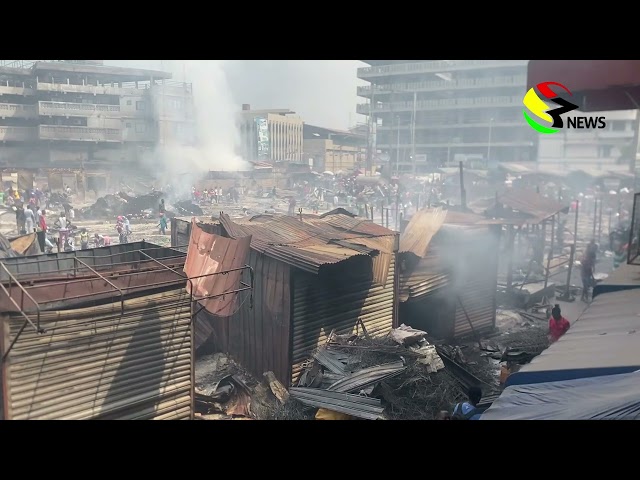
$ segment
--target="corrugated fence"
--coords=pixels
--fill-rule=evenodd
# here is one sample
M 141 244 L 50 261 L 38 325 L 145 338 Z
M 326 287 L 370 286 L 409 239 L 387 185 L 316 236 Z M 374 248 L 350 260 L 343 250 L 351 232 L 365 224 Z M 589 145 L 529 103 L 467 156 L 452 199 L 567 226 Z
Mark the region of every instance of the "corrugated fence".
M 47 333 L 38 334 L 28 327 L 23 331 L 3 364 L 3 388 L 5 395 L 5 419 L 191 419 L 193 398 L 192 331 L 190 323 L 190 297 L 183 288 L 162 293 L 126 300 L 122 311 L 120 302 L 89 308 L 42 312 L 41 325 Z M 7 352 L 10 343 L 24 323 L 21 316 L 13 314 L 2 316 L 2 353 Z

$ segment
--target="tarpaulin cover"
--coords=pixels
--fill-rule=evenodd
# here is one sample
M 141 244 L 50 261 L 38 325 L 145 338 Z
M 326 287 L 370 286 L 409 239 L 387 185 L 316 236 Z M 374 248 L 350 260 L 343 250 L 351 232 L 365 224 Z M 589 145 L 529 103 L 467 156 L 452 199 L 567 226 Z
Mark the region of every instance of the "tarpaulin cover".
M 508 377 L 507 386 L 572 380 L 582 378 L 629 373 L 640 369 L 640 289 L 634 289 L 598 295 L 576 322 L 569 319 L 571 325 L 570 330 L 556 342 L 520 370 Z
M 564 381 L 507 387 L 502 394 L 482 416 L 480 420 L 640 420 L 640 371 L 632 373 Z
M 235 291 L 241 289 L 242 270 L 238 270 L 246 265 L 247 260 L 250 250 L 251 236 L 234 239 L 227 238 L 207 233 L 192 220 L 191 235 L 184 270 L 190 279 L 187 283 L 186 290 L 190 293 L 193 284 L 193 297 L 211 314 L 224 317 L 232 315 L 236 310 L 238 295 Z

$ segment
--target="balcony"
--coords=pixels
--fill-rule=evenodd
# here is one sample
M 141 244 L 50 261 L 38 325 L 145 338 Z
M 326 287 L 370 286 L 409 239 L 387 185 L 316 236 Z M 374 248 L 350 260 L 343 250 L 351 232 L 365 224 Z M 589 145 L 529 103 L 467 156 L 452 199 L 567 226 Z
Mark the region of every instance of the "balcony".
M 415 127 L 416 130 L 443 130 L 447 129 L 486 128 L 511 128 L 515 127 L 520 128 L 527 126 L 523 123 L 522 118 L 518 118 L 512 121 L 491 122 L 486 122 L 466 123 L 462 122 L 458 123 L 445 123 L 441 122 L 437 123 L 421 124 L 417 124 Z M 401 125 L 398 129 L 398 125 L 378 125 L 376 128 L 377 131 L 385 131 L 410 130 L 410 125 Z
M 38 102 L 38 113 L 42 116 L 86 117 L 95 116 L 115 117 L 120 116 L 121 109 L 119 105 L 91 104 L 63 102 L 44 102 Z
M 523 140 L 505 142 L 500 141 L 488 143 L 488 141 L 480 142 L 467 142 L 457 141 L 433 143 L 416 143 L 415 148 L 419 149 L 435 148 L 466 147 L 487 148 L 491 145 L 491 148 L 498 147 L 535 147 L 535 142 Z M 388 144 L 377 143 L 376 147 L 383 150 L 396 150 L 398 146 L 396 143 Z M 400 143 L 400 149 L 409 149 L 413 148 L 412 143 Z
M 526 68 L 528 65 L 528 60 L 451 60 L 447 61 L 437 61 L 410 63 L 406 63 L 358 68 L 357 77 L 363 79 L 392 75 L 422 74 L 466 70 L 477 70 L 491 68 L 516 67 L 521 67 Z
M 120 129 L 99 128 L 72 126 L 53 126 L 41 125 L 39 128 L 39 138 L 42 140 L 65 141 L 81 141 L 104 142 L 122 142 L 122 133 Z
M 81 93 L 97 95 L 109 95 L 122 96 L 134 93 L 139 94 L 139 90 L 137 89 L 108 86 L 83 85 L 65 84 L 58 84 L 38 82 L 37 85 L 37 90 L 42 92 L 63 93 Z
M 0 103 L 0 118 L 21 118 L 30 119 L 37 118 L 37 113 L 35 105 L 12 104 L 6 103 Z
M 620 140 L 628 140 L 633 139 L 635 133 L 631 130 L 617 131 L 611 130 L 597 130 L 597 134 L 599 138 L 603 139 Z
M 15 141 L 33 141 L 37 139 L 37 131 L 35 127 L 16 127 L 0 126 L 0 142 Z
M 17 86 L 6 83 L 2 84 L 0 82 L 0 96 L 4 95 L 8 95 L 27 96 L 35 95 L 35 89 L 27 87 L 23 85 Z
M 450 99 L 419 101 L 415 103 L 416 110 L 438 110 L 457 109 L 480 108 L 515 107 L 522 107 L 522 96 L 501 96 L 499 97 L 486 97 L 468 98 Z M 412 111 L 414 107 L 414 102 L 404 102 L 384 103 L 375 106 L 375 113 Z M 358 114 L 370 115 L 370 104 L 358 104 L 356 109 Z
M 164 93 L 168 95 L 172 93 L 182 95 L 188 95 L 192 94 L 192 84 L 188 83 L 166 80 L 167 81 L 155 80 L 152 85 L 150 81 L 132 82 L 124 82 L 118 86 L 108 85 L 85 85 L 38 82 L 36 86 L 38 91 L 56 93 L 80 93 L 96 95 L 113 95 L 118 96 L 139 95 L 143 92 L 148 91 L 153 87 L 163 87 Z
M 444 91 L 470 89 L 519 87 L 525 88 L 527 79 L 525 75 L 520 76 L 511 76 L 499 77 L 488 79 L 463 79 L 455 81 L 440 81 L 422 82 L 400 83 L 388 85 L 370 85 L 357 87 L 357 95 L 366 98 L 371 97 L 373 91 L 374 96 L 398 93 L 406 93 L 436 91 Z

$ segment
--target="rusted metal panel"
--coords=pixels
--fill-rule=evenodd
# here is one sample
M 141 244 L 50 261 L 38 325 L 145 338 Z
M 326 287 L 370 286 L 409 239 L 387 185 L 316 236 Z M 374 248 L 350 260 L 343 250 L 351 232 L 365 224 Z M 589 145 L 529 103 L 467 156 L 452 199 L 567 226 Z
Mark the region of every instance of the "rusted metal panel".
M 238 290 L 241 286 L 242 274 L 250 250 L 251 236 L 237 239 L 231 239 L 207 233 L 198 226 L 194 220 L 191 227 L 191 236 L 184 271 L 190 279 L 187 283 L 187 291 L 193 294 L 196 300 L 211 314 L 223 317 L 229 316 L 236 310 L 238 302 Z
M 228 353 L 245 368 L 260 378 L 264 372 L 273 371 L 279 381 L 286 385 L 289 384 L 291 367 L 290 358 L 290 318 L 291 304 L 290 267 L 285 264 L 252 249 L 250 254 L 248 263 L 254 271 L 253 307 L 248 300 L 244 300 L 236 312 L 230 318 L 220 318 L 209 315 L 199 315 L 196 321 L 197 329 L 207 336 L 205 330 L 210 327 L 212 331 L 209 341 L 220 351 Z M 208 322 L 208 326 L 199 326 L 200 322 Z
M 234 239 L 249 235 L 253 236 L 251 248 L 299 269 L 318 275 L 324 266 L 338 263 L 358 255 L 376 255 L 378 251 L 367 250 L 367 254 L 363 253 L 363 248 L 367 242 L 362 240 L 393 236 L 393 232 L 364 219 L 354 219 L 346 215 L 334 215 L 330 217 L 304 216 L 303 221 L 289 216 L 262 216 L 248 220 L 232 220 L 226 215 L 221 215 L 220 221 L 227 235 Z M 333 225 L 343 222 L 342 226 Z
M 166 247 L 161 247 L 142 241 L 71 252 L 61 252 L 52 254 L 23 257 L 8 258 L 2 261 L 11 273 L 22 278 L 30 274 L 37 277 L 62 271 L 73 271 L 78 266 L 74 258 L 78 258 L 92 267 L 105 266 L 110 268 L 114 265 L 138 262 L 147 258 L 140 254 L 141 250 L 156 259 L 163 259 L 186 256 L 182 252 Z M 0 281 L 9 279 L 4 271 L 0 271 Z
M 407 318 L 402 318 L 401 322 L 414 327 L 424 329 L 435 335 L 450 338 L 462 337 L 491 330 L 495 325 L 496 298 L 499 240 L 499 232 L 496 226 L 461 228 L 444 225 L 434 237 L 428 248 L 427 255 L 421 259 L 400 255 L 401 266 L 399 296 L 401 301 L 412 305 L 404 309 Z
M 487 214 L 495 218 L 519 219 L 521 224 L 538 224 L 560 212 L 568 210 L 568 206 L 561 203 L 553 199 L 545 197 L 533 190 L 526 190 L 508 191 L 498 196 L 497 203 L 492 208 L 488 209 Z
M 361 321 L 370 336 L 384 336 L 393 328 L 394 294 L 393 287 L 395 258 L 392 254 L 387 274 L 386 287 L 373 282 L 372 262 L 364 258 L 355 258 L 341 264 L 332 272 L 315 276 L 304 272 L 295 272 L 293 280 L 292 345 L 292 372 L 288 383 L 295 384 L 302 370 L 302 365 L 317 347 L 324 344 L 334 328 L 339 335 L 358 331 L 362 333 Z
M 45 312 L 41 316 L 41 324 L 45 329 L 45 334 L 38 334 L 30 329 L 24 329 L 5 361 L 6 373 L 4 380 L 10 412 L 9 419 L 192 419 L 193 384 L 192 379 L 191 307 L 190 295 L 182 288 L 167 292 L 126 300 L 123 315 L 119 302 L 97 307 Z M 18 315 L 3 319 L 3 328 L 8 329 L 13 339 L 24 322 Z
M 485 277 L 469 279 L 463 290 L 458 296 L 459 300 L 456 305 L 455 318 L 453 332 L 453 338 L 460 338 L 472 336 L 490 331 L 495 327 L 496 314 L 495 299 L 496 283 Z
M 133 264 L 120 265 L 117 270 L 97 267 L 102 277 L 96 276 L 80 263 L 67 274 L 67 279 L 60 276 L 53 278 L 45 276 L 40 279 L 22 275 L 17 278 L 24 284 L 22 289 L 14 283 L 7 287 L 10 297 L 26 312 L 35 312 L 38 308 L 44 309 L 67 308 L 90 301 L 94 302 L 107 300 L 118 301 L 122 298 L 154 288 L 165 289 L 186 285 L 186 279 L 176 271 L 163 268 L 153 261 L 149 260 Z M 0 311 L 17 311 L 15 306 L 4 293 L 0 291 Z M 170 262 L 163 260 L 163 264 L 175 269 L 181 269 L 184 262 L 184 254 L 181 258 L 177 258 Z M 38 304 L 34 304 L 31 298 Z
M 10 239 L 11 248 L 16 252 L 21 255 L 26 256 L 33 255 L 37 255 L 41 253 L 36 232 L 24 235 L 23 235 L 11 240 Z

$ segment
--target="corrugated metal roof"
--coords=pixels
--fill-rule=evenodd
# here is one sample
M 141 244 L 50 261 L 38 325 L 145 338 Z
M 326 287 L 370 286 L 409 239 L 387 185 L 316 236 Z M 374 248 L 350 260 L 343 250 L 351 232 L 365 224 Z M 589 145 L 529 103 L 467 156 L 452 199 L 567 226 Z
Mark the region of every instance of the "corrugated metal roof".
M 640 290 L 633 289 L 599 295 L 577 321 L 573 322 L 568 332 L 529 364 L 509 377 L 508 385 L 526 384 L 566 380 L 624 373 L 640 369 Z
M 426 208 L 415 213 L 411 218 L 400 239 L 400 253 L 412 253 L 421 258 L 426 255 L 431 241 L 436 233 L 441 229 L 442 225 L 461 226 L 469 228 L 475 225 L 488 225 L 484 217 L 471 213 L 459 212 L 437 208 Z
M 231 239 L 207 233 L 197 225 L 194 218 L 191 228 L 191 235 L 184 270 L 190 279 L 187 283 L 187 290 L 190 294 L 192 287 L 194 296 L 209 313 L 219 316 L 225 317 L 233 314 L 236 308 L 238 296 L 234 291 L 239 289 L 241 285 L 242 272 L 241 268 L 246 264 L 250 249 L 251 236 L 242 237 L 238 239 Z
M 389 262 L 389 257 L 393 252 L 394 233 L 367 220 L 353 218 L 347 215 L 335 214 L 323 217 L 307 215 L 301 220 L 295 217 L 275 215 L 271 217 L 261 217 L 256 221 L 244 219 L 231 220 L 228 215 L 222 214 L 220 218 L 221 225 L 230 237 L 239 238 L 252 235 L 251 248 L 298 268 L 316 274 L 323 265 L 335 264 L 358 255 L 362 255 L 376 258 L 382 256 L 382 260 L 378 260 L 380 279 L 385 280 Z
M 544 196 L 533 190 L 525 189 L 514 191 L 508 191 L 498 196 L 496 205 L 489 209 L 488 213 L 497 218 L 512 218 L 514 214 L 504 211 L 503 206 L 511 210 L 516 214 L 522 214 L 521 223 L 539 223 L 568 208 L 569 207 L 553 199 Z
M 593 297 L 595 298 L 600 295 L 603 294 L 616 291 L 634 289 L 640 288 L 640 266 L 631 264 L 622 264 L 605 279 L 596 285 L 593 290 Z

